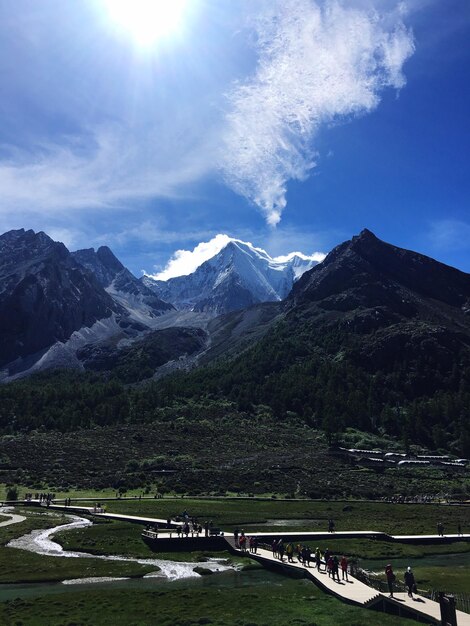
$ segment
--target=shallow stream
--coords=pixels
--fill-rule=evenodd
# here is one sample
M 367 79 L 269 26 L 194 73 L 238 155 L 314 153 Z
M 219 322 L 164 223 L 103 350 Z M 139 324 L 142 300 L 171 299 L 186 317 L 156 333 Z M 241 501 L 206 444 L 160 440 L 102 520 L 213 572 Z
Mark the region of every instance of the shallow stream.
M 239 571 L 233 569 L 228 570 L 217 576 L 200 576 L 175 580 L 171 580 L 162 577 L 107 580 L 103 579 L 99 582 L 91 582 L 86 580 L 63 583 L 46 583 L 8 584 L 0 585 L 0 602 L 18 598 L 29 599 L 54 594 L 73 593 L 78 591 L 114 590 L 130 590 L 134 589 L 140 591 L 147 590 L 152 591 L 163 590 L 170 585 L 172 589 L 184 589 L 199 587 L 219 589 L 225 587 L 232 589 L 270 585 L 280 586 L 286 583 L 286 579 L 283 575 L 265 570 Z
M 6 547 L 29 551 L 41 555 L 62 558 L 89 558 L 101 560 L 132 562 L 157 567 L 156 572 L 147 574 L 144 578 L 160 578 L 171 581 L 192 578 L 200 578 L 199 574 L 193 570 L 196 566 L 201 566 L 214 572 L 224 572 L 235 568 L 228 565 L 217 559 L 209 559 L 203 563 L 185 562 L 179 562 L 155 558 L 137 558 L 122 556 L 95 555 L 83 552 L 75 552 L 66 550 L 51 538 L 57 533 L 69 530 L 91 526 L 92 522 L 84 518 L 70 516 L 71 522 L 43 530 L 35 530 L 9 542 Z M 116 579 L 107 579 L 96 578 L 92 579 L 82 579 L 70 581 L 64 581 L 59 584 L 85 584 L 86 580 L 91 584 L 110 582 L 116 582 Z

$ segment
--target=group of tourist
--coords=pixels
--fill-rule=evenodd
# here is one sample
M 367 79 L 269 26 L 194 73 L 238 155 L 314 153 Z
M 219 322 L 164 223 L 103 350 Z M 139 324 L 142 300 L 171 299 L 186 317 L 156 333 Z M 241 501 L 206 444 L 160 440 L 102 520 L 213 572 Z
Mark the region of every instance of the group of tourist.
M 194 517 L 190 517 L 186 511 L 181 515 L 176 518 L 177 523 L 183 521 L 183 525 L 178 525 L 176 530 L 178 538 L 184 536 L 187 538 L 191 533 L 191 537 L 198 537 L 204 533 L 204 537 L 209 537 L 214 526 L 212 521 L 206 521 L 202 524 Z
M 237 531 L 235 531 L 235 544 L 238 548 L 244 552 L 249 552 L 253 554 L 257 554 L 258 546 L 258 541 L 257 537 L 249 536 L 248 538 L 245 534 L 243 530 L 239 536 Z
M 30 502 L 33 500 L 39 500 L 40 503 L 49 503 L 53 501 L 55 499 L 56 495 L 55 493 L 26 493 L 25 496 L 25 501 Z
M 282 562 L 284 559 L 284 555 L 286 555 L 288 563 L 295 563 L 294 558 L 305 567 L 311 567 L 312 563 L 319 572 L 324 571 L 332 579 L 340 583 L 339 570 L 342 574 L 341 579 L 348 581 L 348 558 L 344 555 L 340 558 L 332 553 L 328 548 L 322 554 L 318 546 L 313 552 L 308 545 L 292 542 L 285 544 L 282 539 L 278 540 L 274 539 L 272 543 L 272 551 L 274 558 L 279 558 Z

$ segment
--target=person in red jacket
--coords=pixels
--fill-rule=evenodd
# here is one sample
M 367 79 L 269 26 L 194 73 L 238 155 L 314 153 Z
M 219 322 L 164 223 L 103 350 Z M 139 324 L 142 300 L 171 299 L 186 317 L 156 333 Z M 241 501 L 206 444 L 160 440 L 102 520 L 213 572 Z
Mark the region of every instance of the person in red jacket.
M 340 564 L 342 572 L 342 580 L 346 580 L 348 583 L 348 574 L 347 570 L 348 566 L 348 561 L 345 555 L 341 556 Z

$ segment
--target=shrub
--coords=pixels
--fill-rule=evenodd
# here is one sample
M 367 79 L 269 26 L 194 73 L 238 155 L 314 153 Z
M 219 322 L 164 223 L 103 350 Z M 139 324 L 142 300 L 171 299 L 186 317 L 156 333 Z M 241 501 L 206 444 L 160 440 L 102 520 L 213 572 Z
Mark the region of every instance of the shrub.
M 9 501 L 14 501 L 18 500 L 18 494 L 19 496 L 18 487 L 13 485 L 14 486 L 8 486 L 6 490 L 6 500 Z

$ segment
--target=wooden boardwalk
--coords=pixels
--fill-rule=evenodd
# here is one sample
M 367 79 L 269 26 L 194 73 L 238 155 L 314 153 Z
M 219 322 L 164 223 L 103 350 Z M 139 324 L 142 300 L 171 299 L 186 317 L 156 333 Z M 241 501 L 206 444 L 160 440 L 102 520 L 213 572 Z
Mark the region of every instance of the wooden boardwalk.
M 370 539 L 390 542 L 405 543 L 448 543 L 458 541 L 470 541 L 470 534 L 447 534 L 443 536 L 427 534 L 428 535 L 391 535 L 381 531 L 369 530 L 364 531 L 345 531 L 335 532 L 317 531 L 313 532 L 305 531 L 296 531 L 252 532 L 246 533 L 250 536 L 256 537 L 262 541 L 272 542 L 272 540 L 281 538 L 289 540 L 294 539 L 305 542 L 309 541 L 313 543 L 316 540 L 358 539 Z
M 250 557 L 268 567 L 272 567 L 290 573 L 297 573 L 301 572 L 303 576 L 313 581 L 318 587 L 345 602 L 366 608 L 376 608 L 405 617 L 413 617 L 419 620 L 437 624 L 441 623 L 439 603 L 415 594 L 413 599 L 408 597 L 407 593 L 394 593 L 394 598 L 390 598 L 387 594 L 380 592 L 365 584 L 348 574 L 348 582 L 342 580 L 338 581 L 331 579 L 325 571 L 318 571 L 314 565 L 307 567 L 300 563 L 294 558 L 292 563 L 288 563 L 286 558 L 281 562 L 278 558 L 273 556 L 272 551 L 258 547 L 257 554 L 242 551 L 235 548 L 233 539 L 226 538 L 232 550 L 238 554 Z M 470 615 L 461 611 L 457 611 L 457 626 L 470 626 Z
M 164 528 L 175 529 L 184 525 L 183 522 L 172 521 L 168 525 L 168 520 L 164 519 L 146 517 L 122 514 L 111 513 L 107 512 L 102 509 L 98 509 L 94 506 L 73 505 L 67 506 L 63 504 L 50 503 L 49 507 L 37 500 L 32 500 L 25 503 L 30 506 L 39 506 L 51 510 L 60 511 L 64 513 L 79 514 L 85 514 L 107 519 L 119 521 L 126 521 L 143 525 L 154 525 L 158 524 L 159 527 Z
M 175 529 L 179 527 L 181 528 L 184 526 L 184 522 L 179 522 L 172 520 L 169 523 L 168 520 L 155 518 L 151 518 L 121 514 L 117 514 L 105 512 L 101 513 L 93 513 L 98 517 L 114 520 L 127 521 L 132 523 L 156 525 L 157 523 L 160 528 Z
M 298 573 L 300 571 L 302 575 L 311 579 L 321 588 L 345 601 L 364 606 L 369 606 L 380 599 L 380 593 L 376 590 L 349 575 L 348 574 L 349 581 L 335 581 L 323 570 L 319 572 L 313 564 L 308 568 L 294 558 L 292 563 L 288 563 L 286 556 L 282 562 L 278 558 L 273 556 L 272 551 L 262 548 L 258 548 L 257 554 L 235 550 L 238 554 L 250 557 L 264 564 L 280 568 L 286 572 Z

